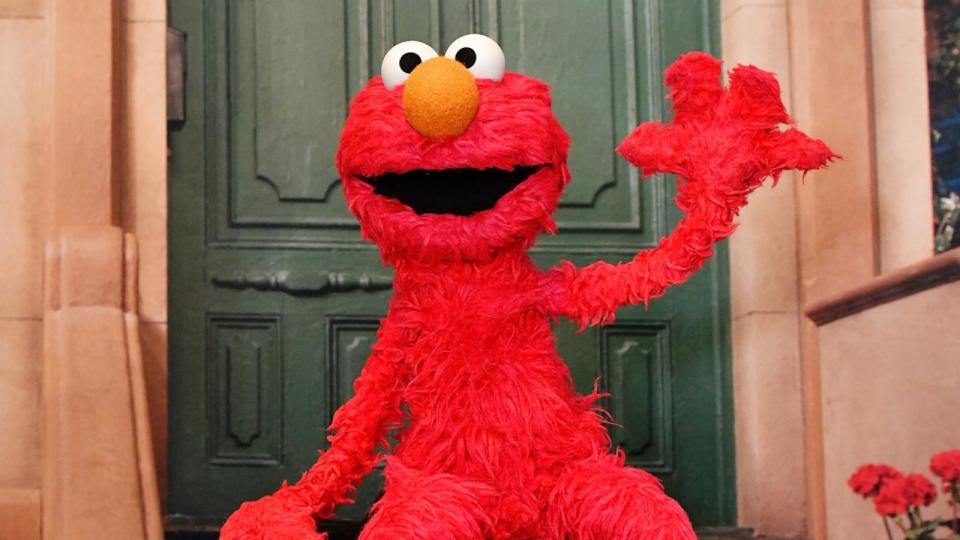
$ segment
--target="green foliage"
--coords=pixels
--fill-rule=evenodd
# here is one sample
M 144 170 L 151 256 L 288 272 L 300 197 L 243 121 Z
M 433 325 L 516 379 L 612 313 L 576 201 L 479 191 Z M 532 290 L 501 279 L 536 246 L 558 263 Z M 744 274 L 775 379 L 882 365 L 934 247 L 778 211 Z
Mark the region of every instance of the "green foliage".
M 926 0 L 927 22 L 927 39 L 931 116 L 935 118 L 944 118 L 957 113 L 960 108 L 960 15 L 960 0 Z
M 949 197 L 940 197 L 935 208 L 938 223 L 935 238 L 935 249 L 936 253 L 941 253 L 955 246 L 954 239 L 957 235 L 958 225 L 960 222 L 960 196 L 956 192 L 952 192 Z
M 935 538 L 932 534 L 941 526 L 941 521 L 939 518 L 924 522 L 906 531 L 906 538 L 909 540 L 934 540 Z
M 938 129 L 960 116 L 960 0 L 926 0 L 926 13 L 929 94 L 932 144 L 940 150 L 935 151 L 933 160 L 934 204 L 936 218 L 935 251 L 939 253 L 960 245 L 958 197 L 957 190 L 948 186 L 945 180 L 960 175 L 960 146 L 957 142 L 957 127 Z

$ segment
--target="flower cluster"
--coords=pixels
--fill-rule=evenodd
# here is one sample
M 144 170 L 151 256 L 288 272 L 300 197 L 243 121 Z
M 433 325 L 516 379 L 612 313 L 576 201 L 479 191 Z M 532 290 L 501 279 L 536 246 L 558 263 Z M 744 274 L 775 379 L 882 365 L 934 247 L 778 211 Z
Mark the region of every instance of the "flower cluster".
M 854 492 L 866 498 L 876 496 L 885 482 L 886 481 L 901 478 L 905 475 L 891 466 L 880 464 L 868 464 L 860 466 L 853 475 L 848 479 L 848 484 Z
M 941 479 L 943 492 L 949 494 L 949 503 L 953 511 L 953 520 L 936 519 L 924 520 L 920 509 L 933 503 L 937 497 L 936 486 L 922 474 L 905 474 L 887 464 L 869 464 L 859 467 L 848 480 L 848 485 L 856 494 L 872 500 L 876 511 L 884 520 L 885 527 L 891 517 L 907 538 L 934 539 L 933 533 L 942 525 L 960 534 L 960 522 L 957 515 L 960 508 L 960 449 L 954 449 L 934 455 L 930 463 L 931 472 Z M 887 535 L 893 539 L 888 526 Z M 905 516 L 909 523 L 904 522 Z
M 946 493 L 950 492 L 952 486 L 955 488 L 960 481 L 960 449 L 946 451 L 935 455 L 931 459 L 930 467 L 932 472 L 937 476 L 941 478 L 943 482 L 943 491 Z
M 927 478 L 919 474 L 912 474 L 905 476 L 901 475 L 884 482 L 873 500 L 878 514 L 889 516 L 908 514 L 910 507 L 917 507 L 928 506 L 934 502 L 937 494 L 934 486 Z

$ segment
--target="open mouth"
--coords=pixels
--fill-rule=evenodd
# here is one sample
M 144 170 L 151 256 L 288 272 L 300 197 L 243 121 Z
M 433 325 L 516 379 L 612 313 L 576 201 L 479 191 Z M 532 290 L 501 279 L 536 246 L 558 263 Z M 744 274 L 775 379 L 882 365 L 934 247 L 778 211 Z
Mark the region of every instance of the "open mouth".
M 413 209 L 418 214 L 447 214 L 466 216 L 493 208 L 499 199 L 519 185 L 540 168 L 540 166 L 518 166 L 511 170 L 491 168 L 479 169 L 415 170 L 403 173 L 389 173 L 375 177 L 360 177 L 372 186 L 376 194 L 397 200 Z

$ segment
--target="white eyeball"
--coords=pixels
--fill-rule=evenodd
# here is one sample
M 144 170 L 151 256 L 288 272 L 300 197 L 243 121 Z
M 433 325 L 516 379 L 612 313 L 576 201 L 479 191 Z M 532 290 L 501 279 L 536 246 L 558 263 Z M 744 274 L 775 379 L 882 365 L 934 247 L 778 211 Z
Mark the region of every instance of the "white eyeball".
M 496 41 L 486 36 L 479 34 L 470 34 L 458 38 L 450 45 L 445 54 L 447 58 L 454 59 L 465 65 L 476 79 L 489 79 L 498 81 L 502 79 L 505 69 L 505 59 L 503 51 Z
M 381 66 L 381 74 L 384 86 L 390 90 L 405 82 L 411 72 L 421 63 L 438 56 L 432 47 L 424 43 L 416 41 L 406 41 L 393 46 L 384 56 Z

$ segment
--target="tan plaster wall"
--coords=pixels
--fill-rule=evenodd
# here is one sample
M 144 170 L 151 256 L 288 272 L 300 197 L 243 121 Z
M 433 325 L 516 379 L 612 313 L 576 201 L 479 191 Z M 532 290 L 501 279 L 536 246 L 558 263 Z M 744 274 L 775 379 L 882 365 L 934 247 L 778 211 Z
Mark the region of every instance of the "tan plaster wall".
M 830 538 L 876 540 L 887 538 L 870 504 L 852 494 L 844 482 L 858 465 L 868 462 L 885 462 L 907 471 L 929 474 L 929 456 L 938 451 L 960 446 L 960 373 L 957 366 L 960 336 L 956 329 L 956 321 L 960 319 L 960 281 L 949 284 L 836 321 L 819 328 L 824 412 L 825 487 Z M 948 515 L 942 500 L 937 508 L 943 516 Z
M 50 171 L 45 158 L 49 151 L 50 121 L 50 88 L 46 61 L 48 52 L 48 30 L 43 19 L 44 7 L 42 0 L 0 0 L 0 81 L 0 168 L 0 186 L 3 194 L 0 199 L 0 258 L 4 265 L 4 279 L 0 281 L 0 379 L 0 500 L 0 537 L 4 540 L 37 540 L 40 534 L 40 491 L 41 475 L 40 434 L 42 357 L 42 267 L 46 222 L 43 210 L 45 181 Z
M 45 0 L 0 0 L 0 19 L 32 18 L 39 19 L 43 18 L 45 14 Z
M 46 188 L 53 172 L 49 166 L 53 133 L 53 97 L 52 16 L 45 0 L 0 0 L 0 99 L 0 183 L 3 189 L 0 205 L 0 260 L 4 261 L 4 277 L 0 284 L 0 403 L 0 504 L 19 515 L 28 507 L 38 513 L 41 470 L 40 441 L 40 409 L 43 354 L 42 339 L 42 284 L 44 242 L 54 219 L 49 214 L 51 195 Z M 117 133 L 117 172 L 120 176 L 121 220 L 123 228 L 136 234 L 140 245 L 140 294 L 141 333 L 154 443 L 161 482 L 165 479 L 166 417 L 166 225 L 165 2 L 161 0 L 132 0 L 121 2 L 122 20 L 120 36 L 122 57 Z M 0 539 L 8 539 L 0 529 Z
M 0 425 L 4 434 L 0 439 L 0 490 L 11 488 L 39 489 L 40 480 L 39 404 L 42 357 L 42 288 L 43 244 L 45 238 L 44 187 L 49 171 L 45 158 L 49 150 L 50 120 L 50 96 L 47 69 L 48 34 L 40 2 L 17 1 L 0 6 L 0 80 L 5 81 L 0 87 L 0 181 L 3 194 L 0 198 L 0 256 L 4 266 L 4 279 L 0 280 L 0 374 Z

